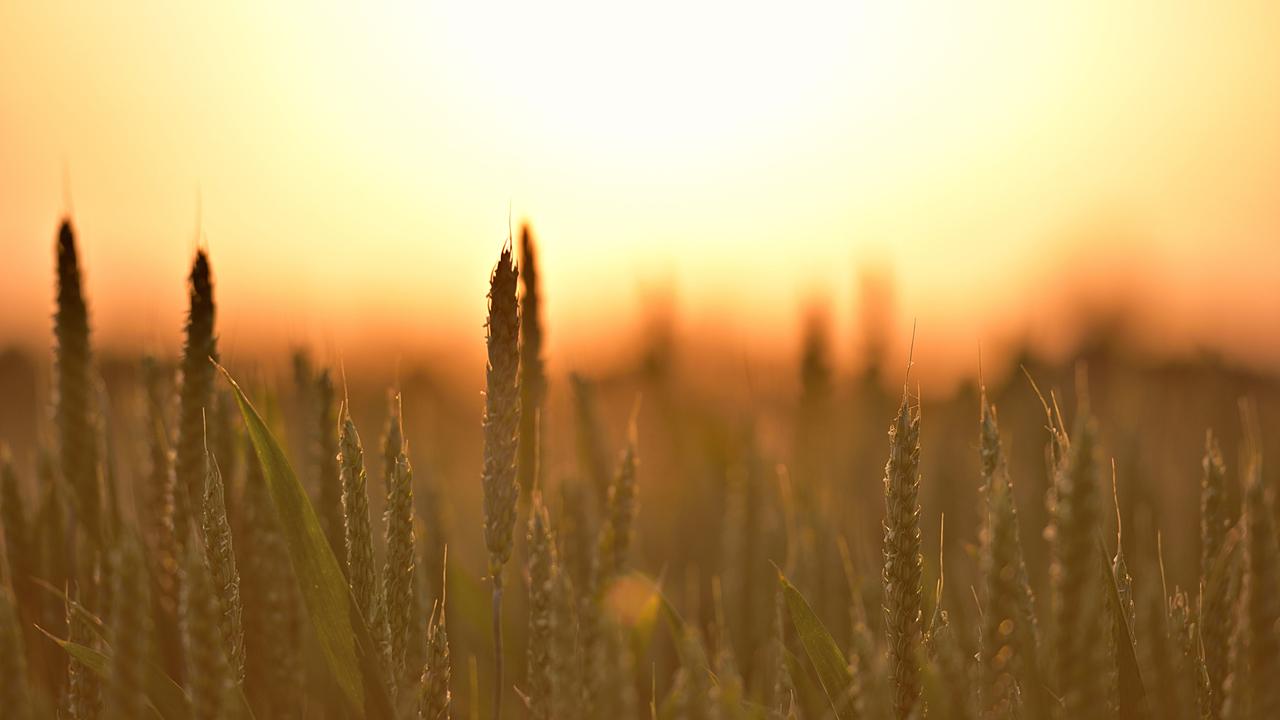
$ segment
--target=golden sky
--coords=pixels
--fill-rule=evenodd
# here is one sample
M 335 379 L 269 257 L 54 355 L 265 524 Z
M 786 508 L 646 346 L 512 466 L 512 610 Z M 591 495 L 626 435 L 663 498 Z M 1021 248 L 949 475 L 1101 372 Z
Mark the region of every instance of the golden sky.
M 481 339 L 486 279 L 512 218 L 530 218 L 542 245 L 553 359 L 570 364 L 613 329 L 632 327 L 646 297 L 670 291 L 690 333 L 721 317 L 727 341 L 749 352 L 791 353 L 802 307 L 816 296 L 829 298 L 842 328 L 852 324 L 859 265 L 889 267 L 896 278 L 900 326 L 919 320 L 918 364 L 972 366 L 976 348 L 1025 330 L 1050 346 L 1059 341 L 1064 292 L 1077 287 L 1098 302 L 1124 296 L 1142 308 L 1142 334 L 1161 348 L 1210 343 L 1258 365 L 1280 360 L 1280 2 L 1010 3 L 538 2 L 534 3 L 76 2 L 13 0 L 0 4 L 0 323 L 0 344 L 48 345 L 52 304 L 52 245 L 58 217 L 70 204 L 86 259 L 91 310 L 100 343 L 176 348 L 184 304 L 183 277 L 196 241 L 197 208 L 217 276 L 224 346 L 307 342 L 335 356 L 377 347 L 404 354 L 447 337 Z

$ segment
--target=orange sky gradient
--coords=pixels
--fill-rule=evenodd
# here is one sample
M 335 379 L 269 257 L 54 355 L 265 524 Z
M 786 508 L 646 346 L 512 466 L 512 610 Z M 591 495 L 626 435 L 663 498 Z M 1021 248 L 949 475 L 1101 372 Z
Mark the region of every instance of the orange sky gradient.
M 512 218 L 529 218 L 541 242 L 552 366 L 579 365 L 640 323 L 647 297 L 673 295 L 682 332 L 699 335 L 716 318 L 728 350 L 777 357 L 795 354 L 802 309 L 817 296 L 831 301 L 843 360 L 853 354 L 858 269 L 868 263 L 894 273 L 902 355 L 913 317 L 920 326 L 915 357 L 925 378 L 973 372 L 977 353 L 1025 332 L 1048 349 L 1063 348 L 1072 297 L 1133 306 L 1143 346 L 1181 352 L 1205 344 L 1261 369 L 1280 366 L 1280 3 L 830 3 L 654 2 L 636 6 L 580 1 L 524 3 L 273 3 L 17 2 L 0 3 L 0 343 L 47 349 L 51 338 L 53 238 L 69 202 L 83 251 L 96 342 L 109 347 L 177 351 L 197 219 L 213 255 L 224 347 L 244 351 L 308 343 L 326 358 L 410 356 L 458 339 L 480 353 L 487 277 Z

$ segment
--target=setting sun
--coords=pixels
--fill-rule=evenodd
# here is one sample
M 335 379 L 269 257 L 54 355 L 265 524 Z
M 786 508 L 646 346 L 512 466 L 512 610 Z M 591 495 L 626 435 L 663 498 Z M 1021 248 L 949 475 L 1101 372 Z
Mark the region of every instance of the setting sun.
M 1276 203 L 1280 143 L 1280 14 L 1271 3 L 1166 10 L 1155 24 L 1137 9 L 1092 2 L 1067 10 L 989 2 L 944 9 L 931 4 L 804 3 L 794 6 L 664 2 L 626 9 L 586 2 L 531 3 L 239 4 L 190 11 L 138 2 L 86 8 L 76 3 L 10 4 L 3 11 L 0 141 L 4 148 L 0 233 L 9 259 L 0 299 L 10 305 L 46 302 L 37 273 L 47 258 L 48 219 L 69 203 L 86 232 L 86 250 L 100 268 L 103 340 L 135 342 L 122 318 L 139 311 L 176 323 L 181 290 L 150 272 L 180 262 L 200 236 L 218 251 L 222 281 L 237 290 L 226 317 L 237 338 L 319 342 L 342 354 L 362 335 L 471 333 L 479 318 L 463 307 L 512 219 L 531 218 L 547 241 L 550 312 L 561 327 L 594 328 L 634 315 L 646 294 L 672 291 L 689 322 L 727 315 L 749 347 L 795 329 L 804 298 L 825 293 L 846 318 L 859 265 L 874 257 L 898 277 L 900 325 L 919 319 L 924 345 L 972 360 L 972 348 L 1041 323 L 1046 306 L 1010 307 L 1011 299 L 1052 282 L 1048 296 L 1074 292 L 1071 282 L 1106 283 L 1109 265 L 1138 262 L 1151 269 L 1151 285 L 1130 300 L 1180 308 L 1176 322 L 1160 311 L 1144 318 L 1148 340 L 1166 348 L 1209 342 L 1255 362 L 1280 357 L 1280 347 L 1241 340 L 1277 317 L 1280 298 L 1265 268 L 1280 262 Z M 1223 329 L 1222 281 L 1259 300 Z M 41 336 L 35 323 L 9 316 L 3 331 L 26 342 Z M 585 343 L 596 331 L 564 330 L 562 349 Z M 264 302 L 278 308 L 270 319 L 248 310 Z M 1236 251 L 1257 258 L 1246 265 L 1225 260 Z M 115 284 L 129 266 L 140 281 Z

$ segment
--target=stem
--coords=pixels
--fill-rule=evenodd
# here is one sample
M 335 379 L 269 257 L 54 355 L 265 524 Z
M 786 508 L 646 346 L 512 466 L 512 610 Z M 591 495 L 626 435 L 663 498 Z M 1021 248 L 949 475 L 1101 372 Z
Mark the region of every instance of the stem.
M 493 696 L 493 716 L 495 720 L 500 720 L 504 678 L 504 666 L 501 619 L 502 589 L 501 573 L 494 573 L 493 579 L 494 583 L 492 599 L 492 611 L 495 657 L 495 680 Z

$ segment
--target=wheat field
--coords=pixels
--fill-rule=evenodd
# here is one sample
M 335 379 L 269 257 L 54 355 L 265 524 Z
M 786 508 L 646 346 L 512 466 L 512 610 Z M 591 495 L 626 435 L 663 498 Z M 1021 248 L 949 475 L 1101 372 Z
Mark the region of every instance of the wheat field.
M 812 323 L 791 367 L 758 376 L 747 393 L 733 376 L 698 371 L 697 353 L 660 331 L 639 340 L 633 359 L 610 368 L 548 376 L 544 322 L 537 247 L 528 226 L 499 249 L 486 298 L 484 387 L 460 387 L 421 367 L 391 378 L 353 374 L 301 347 L 287 364 L 226 355 L 218 337 L 216 256 L 198 249 L 187 272 L 189 307 L 180 357 L 99 355 L 75 232 L 68 219 L 55 237 L 53 356 L 39 360 L 5 355 L 0 524 L 0 714 L 7 718 L 517 718 L 557 719 L 1164 718 L 1261 720 L 1280 717 L 1280 570 L 1275 493 L 1280 384 L 1210 357 L 1162 362 L 1127 354 L 1112 333 L 1087 337 L 1066 363 L 1024 354 L 1010 368 L 941 397 L 922 391 L 910 371 L 869 357 L 858 372 L 833 364 L 828 327 Z

